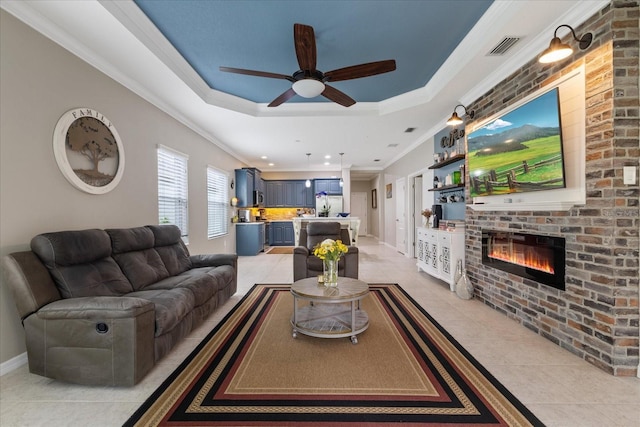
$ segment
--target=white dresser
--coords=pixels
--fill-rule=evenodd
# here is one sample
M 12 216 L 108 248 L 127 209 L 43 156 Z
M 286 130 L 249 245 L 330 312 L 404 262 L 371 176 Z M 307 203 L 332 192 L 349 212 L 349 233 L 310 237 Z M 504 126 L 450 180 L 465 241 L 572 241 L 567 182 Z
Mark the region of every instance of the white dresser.
M 447 231 L 430 228 L 417 228 L 417 263 L 418 269 L 444 281 L 449 284 L 451 291 L 455 291 L 454 275 L 457 261 L 461 259 L 464 266 L 465 247 L 464 238 L 464 231 Z

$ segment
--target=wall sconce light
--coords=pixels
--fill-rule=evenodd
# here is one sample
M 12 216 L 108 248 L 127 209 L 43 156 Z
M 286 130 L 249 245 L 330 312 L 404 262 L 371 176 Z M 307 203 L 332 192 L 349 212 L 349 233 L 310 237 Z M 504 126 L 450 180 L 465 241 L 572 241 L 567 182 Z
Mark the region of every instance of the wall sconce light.
M 238 198 L 236 197 L 232 197 L 230 203 L 232 207 L 236 207 L 238 203 Z
M 462 107 L 464 110 L 463 118 L 466 114 L 470 119 L 473 119 L 475 115 L 475 111 L 471 110 L 467 111 L 466 107 L 460 104 L 454 108 L 454 110 L 452 116 L 447 120 L 446 124 L 450 126 L 456 126 L 463 123 L 463 120 L 458 116 L 456 111 L 458 107 Z
M 567 57 L 573 53 L 573 49 L 565 43 L 564 45 L 557 36 L 557 32 L 561 27 L 565 27 L 569 28 L 575 41 L 579 42 L 579 48 L 583 50 L 587 49 L 593 41 L 593 34 L 589 32 L 584 34 L 581 38 L 578 38 L 573 28 L 568 25 L 564 24 L 559 26 L 558 26 L 554 32 L 554 36 L 550 43 L 549 47 L 542 54 L 539 59 L 539 63 L 550 63 L 558 61 Z

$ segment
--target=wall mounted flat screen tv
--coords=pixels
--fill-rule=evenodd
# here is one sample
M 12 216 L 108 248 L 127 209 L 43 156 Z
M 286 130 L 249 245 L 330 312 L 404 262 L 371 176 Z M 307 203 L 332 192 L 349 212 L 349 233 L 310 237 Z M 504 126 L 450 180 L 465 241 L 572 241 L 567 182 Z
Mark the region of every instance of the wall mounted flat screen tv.
M 565 182 L 561 119 L 558 87 L 495 119 L 469 134 L 467 140 L 471 197 L 497 195 L 564 188 Z

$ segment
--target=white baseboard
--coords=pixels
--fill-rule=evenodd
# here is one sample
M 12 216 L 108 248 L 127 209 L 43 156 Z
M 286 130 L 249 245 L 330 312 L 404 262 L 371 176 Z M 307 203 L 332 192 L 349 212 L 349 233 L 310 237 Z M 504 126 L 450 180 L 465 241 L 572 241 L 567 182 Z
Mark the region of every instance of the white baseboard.
M 25 352 L 7 361 L 0 364 L 0 377 L 18 368 L 24 364 L 28 361 L 26 352 Z

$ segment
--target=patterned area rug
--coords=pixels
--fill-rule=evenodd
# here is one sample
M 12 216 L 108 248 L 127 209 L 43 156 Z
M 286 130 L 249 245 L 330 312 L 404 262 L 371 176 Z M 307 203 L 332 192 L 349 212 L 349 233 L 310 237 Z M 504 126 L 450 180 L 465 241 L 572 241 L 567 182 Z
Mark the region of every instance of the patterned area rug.
M 477 362 L 397 284 L 371 284 L 369 295 L 362 300 L 361 307 L 369 315 L 369 328 L 358 336 L 358 344 L 354 345 L 348 338 L 325 339 L 300 335 L 294 339 L 290 322 L 294 300 L 287 285 L 256 285 L 167 380 L 151 396 L 127 422 L 126 426 L 310 425 L 360 426 L 364 425 L 541 426 L 541 422 L 531 413 Z

